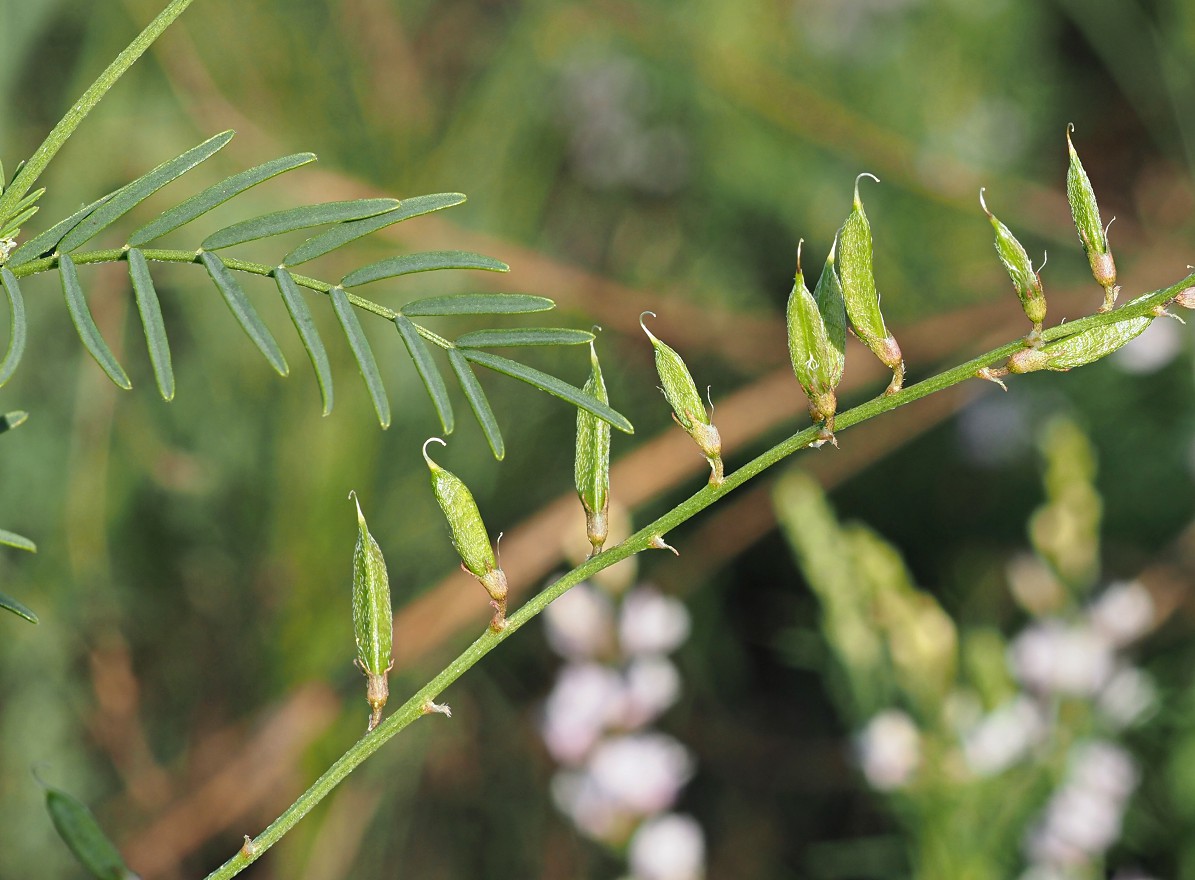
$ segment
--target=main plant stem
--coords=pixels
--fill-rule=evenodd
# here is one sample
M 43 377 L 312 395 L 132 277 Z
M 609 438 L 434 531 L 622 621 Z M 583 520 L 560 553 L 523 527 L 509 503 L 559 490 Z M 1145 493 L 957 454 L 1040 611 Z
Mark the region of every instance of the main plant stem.
M 274 822 L 218 869 L 209 874 L 206 880 L 226 880 L 237 875 L 287 833 L 309 811 L 381 745 L 430 710 L 432 701 L 459 677 L 569 589 L 594 574 L 649 547 L 653 539 L 664 535 L 768 468 L 819 438 L 822 426 L 813 425 L 775 445 L 730 474 L 717 487 L 709 485 L 617 545 L 598 554 L 558 579 L 508 617 L 506 628 L 498 633 L 488 630 L 373 731 L 362 737 Z M 894 393 L 873 399 L 836 416 L 835 433 L 975 377 L 977 370 L 997 364 L 1025 346 L 1019 339 Z M 1092 327 L 1151 313 L 1195 283 L 1195 272 L 1174 285 L 1143 296 L 1113 311 L 1094 315 L 1044 331 L 1043 342 L 1070 336 Z

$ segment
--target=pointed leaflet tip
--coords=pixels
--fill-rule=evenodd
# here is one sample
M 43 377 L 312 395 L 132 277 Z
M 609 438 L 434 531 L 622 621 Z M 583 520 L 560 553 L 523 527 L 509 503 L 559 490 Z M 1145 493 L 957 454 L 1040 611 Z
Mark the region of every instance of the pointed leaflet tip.
M 359 524 L 364 524 L 365 520 L 363 515 L 357 494 L 355 490 L 351 490 L 348 497 L 355 502 Z
M 644 315 L 650 315 L 654 318 L 658 316 L 653 311 L 645 310 L 639 315 L 639 322 L 641 327 L 651 340 L 657 339 L 645 325 L 644 320 Z
M 987 208 L 984 197 L 985 188 L 981 187 L 979 191 L 979 201 L 982 209 L 989 218 L 994 217 L 988 208 Z
M 869 177 L 879 184 L 880 180 L 876 175 L 869 172 L 862 172 L 855 178 L 854 193 L 854 203 L 857 205 L 861 203 L 859 192 L 859 181 L 865 177 Z
M 433 442 L 437 442 L 446 447 L 446 442 L 442 439 L 438 437 L 432 437 L 426 440 L 422 448 L 422 453 L 428 466 L 433 470 L 440 469 L 438 465 L 431 459 L 426 450 L 427 449 L 427 445 Z

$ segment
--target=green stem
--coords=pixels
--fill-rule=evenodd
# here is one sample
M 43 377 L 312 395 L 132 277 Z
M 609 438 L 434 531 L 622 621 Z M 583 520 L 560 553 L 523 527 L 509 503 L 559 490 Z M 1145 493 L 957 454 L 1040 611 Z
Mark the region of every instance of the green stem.
M 83 120 L 115 83 L 162 33 L 190 4 L 193 0 L 172 0 L 153 20 L 109 65 L 66 113 L 21 169 L 11 185 L 0 197 L 0 221 L 11 217 L 16 205 L 28 192 L 54 156 Z
M 555 581 L 507 618 L 507 627 L 497 634 L 487 629 L 478 639 L 382 723 L 349 748 L 323 775 L 266 829 L 218 869 L 209 874 L 206 880 L 226 880 L 237 875 L 281 838 L 354 769 L 392 737 L 426 713 L 433 699 L 485 656 L 572 587 L 613 564 L 649 548 L 653 538 L 661 537 L 766 469 L 820 438 L 821 425 L 812 425 L 777 444 L 727 476 L 719 486 L 708 485 L 664 515 L 615 546 L 601 552 Z M 837 415 L 835 433 L 975 377 L 977 370 L 995 365 L 1024 347 L 1024 340 L 1016 340 L 892 394 L 873 399 Z M 1173 286 L 1141 296 L 1121 308 L 1051 328 L 1042 334 L 1045 341 L 1065 337 L 1089 328 L 1152 312 L 1195 283 L 1195 272 Z

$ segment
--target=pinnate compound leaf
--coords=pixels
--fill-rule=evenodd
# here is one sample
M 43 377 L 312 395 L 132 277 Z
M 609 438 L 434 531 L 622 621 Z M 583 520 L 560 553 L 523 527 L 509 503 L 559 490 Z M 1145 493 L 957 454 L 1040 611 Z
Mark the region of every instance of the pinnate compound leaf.
M 61 253 L 59 257 L 59 274 L 69 314 L 85 347 L 112 382 L 122 389 L 132 389 L 131 381 L 100 333 L 86 302 L 78 277 L 75 265 L 67 253 Z
M 103 831 L 91 810 L 72 796 L 58 789 L 46 788 L 46 806 L 56 830 L 80 863 L 97 880 L 134 880 L 135 876 L 127 867 L 116 847 Z
M 0 544 L 31 552 L 36 552 L 36 546 L 34 542 L 23 536 L 6 530 L 0 529 Z
M 450 349 L 448 353 L 450 364 L 477 420 L 484 433 L 496 460 L 503 460 L 505 452 L 503 439 L 495 417 L 483 390 L 464 355 L 456 349 Z
M 213 253 L 205 252 L 201 254 L 201 260 L 240 326 L 263 354 L 279 375 L 284 376 L 288 375 L 289 369 L 282 352 L 269 330 L 253 307 L 239 284 L 220 258 Z
M 381 375 L 371 348 L 352 306 L 344 290 L 339 287 L 332 287 L 329 293 L 336 316 L 345 334 L 369 392 L 382 429 L 388 428 L 391 422 L 391 411 Z
M 87 205 L 43 232 L 25 242 L 14 250 L 7 261 L 7 266 L 16 267 L 53 252 L 63 238 L 67 234 L 96 210 L 116 195 L 117 191 L 108 194 Z
M 127 240 L 130 246 L 140 246 L 168 234 L 254 186 L 278 175 L 316 160 L 315 154 L 307 152 L 281 157 L 230 176 L 224 180 L 212 185 L 161 214 L 135 231 Z
M 355 200 L 331 202 L 277 211 L 236 223 L 221 229 L 206 238 L 201 244 L 204 249 L 215 250 L 315 226 L 361 219 L 390 210 L 399 204 L 396 199 L 360 199 Z
M 344 287 L 354 287 L 380 280 L 420 272 L 447 269 L 475 269 L 502 272 L 509 272 L 509 266 L 501 261 L 476 253 L 461 251 L 430 251 L 392 257 L 367 265 L 347 274 L 340 283 Z
M 320 392 L 323 408 L 322 415 L 327 416 L 332 411 L 334 395 L 332 374 L 328 356 L 308 308 L 297 285 L 288 271 L 280 267 L 275 270 L 275 280 L 286 308 L 299 335 L 300 339 L 310 358 Z
M 454 429 L 454 414 L 445 383 L 433 360 L 426 344 L 419 334 L 418 329 L 408 318 L 400 314 L 395 319 L 395 323 L 415 367 L 433 403 L 445 434 L 451 434 Z
M 32 623 L 37 624 L 39 620 L 35 612 L 19 601 L 3 593 L 0 593 L 0 609 L 10 612 Z
M 594 340 L 594 334 L 590 332 L 565 328 L 519 328 L 515 329 L 486 329 L 465 333 L 453 341 L 456 346 L 462 348 L 477 348 L 527 346 L 542 346 L 586 344 Z
M 401 313 L 409 317 L 472 315 L 523 314 L 551 310 L 556 304 L 550 299 L 539 296 L 523 294 L 458 294 L 432 297 L 412 301 L 402 306 Z
M 89 215 L 65 236 L 60 243 L 58 249 L 65 252 L 73 251 L 113 223 L 141 202 L 166 185 L 209 158 L 229 142 L 234 135 L 233 131 L 225 131 L 207 140 L 177 157 L 161 164 L 146 174 L 116 191 L 111 198 Z
M 461 193 L 442 193 L 420 196 L 401 200 L 396 208 L 371 217 L 343 223 L 305 241 L 284 257 L 282 265 L 295 266 L 326 254 L 350 242 L 401 221 L 463 203 L 467 198 Z
M 23 298 L 16 278 L 9 268 L 4 267 L 0 269 L 0 278 L 8 300 L 10 313 L 8 346 L 4 358 L 0 362 L 0 386 L 4 385 L 12 376 L 23 354 L 27 337 L 27 326 Z
M 159 301 L 145 257 L 140 250 L 133 248 L 126 253 L 130 277 L 147 344 L 147 348 L 158 389 L 164 400 L 171 401 L 175 393 L 175 383 L 170 350 Z
M 485 352 L 470 349 L 461 352 L 461 356 L 469 361 L 520 380 L 582 408 L 627 434 L 635 433 L 632 424 L 622 415 L 597 399 L 578 388 L 548 374 L 512 360 Z

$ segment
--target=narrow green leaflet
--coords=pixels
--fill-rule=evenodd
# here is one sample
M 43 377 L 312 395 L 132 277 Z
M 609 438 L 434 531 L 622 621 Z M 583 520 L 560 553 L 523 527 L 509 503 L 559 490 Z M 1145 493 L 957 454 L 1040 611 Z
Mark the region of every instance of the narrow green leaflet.
M 576 416 L 576 433 L 574 471 L 576 488 L 586 514 L 586 532 L 592 548 L 591 556 L 601 551 L 608 536 L 608 515 L 610 480 L 609 475 L 611 440 L 611 425 L 583 409 L 578 408 Z M 590 342 L 591 372 L 582 391 L 607 405 L 609 400 L 595 346 Z
M 43 232 L 25 242 L 13 251 L 6 264 L 11 267 L 16 267 L 54 251 L 63 238 L 67 234 L 92 213 L 115 196 L 119 190 L 108 194 L 82 208 Z
M 64 252 L 59 255 L 59 272 L 63 291 L 69 314 L 85 347 L 113 383 L 125 390 L 131 389 L 131 382 L 108 345 L 103 339 L 86 302 L 78 277 L 75 266 L 68 254 Z
M 586 344 L 595 340 L 592 332 L 563 328 L 519 328 L 517 329 L 486 329 L 465 333 L 453 341 L 456 346 L 462 348 L 477 348 L 523 346 L 542 346 Z
M 367 265 L 348 274 L 340 281 L 343 287 L 354 287 L 380 280 L 420 272 L 447 269 L 475 269 L 502 272 L 509 272 L 509 266 L 501 261 L 476 253 L 461 251 L 434 251 L 396 256 Z
M 282 265 L 295 266 L 328 253 L 350 242 L 398 222 L 460 204 L 466 201 L 466 197 L 459 193 L 440 193 L 420 196 L 401 200 L 397 208 L 372 217 L 343 223 L 305 241 L 284 257 Z
M 550 310 L 555 307 L 555 302 L 545 297 L 523 294 L 458 294 L 432 297 L 411 301 L 401 308 L 402 314 L 412 317 L 470 315 L 524 314 Z
M 24 423 L 28 417 L 28 413 L 20 410 L 0 414 L 0 433 L 13 429 Z
M 4 385 L 12 376 L 23 354 L 27 337 L 27 325 L 23 300 L 16 277 L 7 266 L 0 268 L 0 278 L 8 300 L 10 313 L 8 346 L 4 358 L 0 362 L 0 386 Z
M 332 411 L 334 395 L 332 375 L 328 356 L 308 308 L 297 285 L 288 271 L 280 267 L 274 271 L 276 283 L 284 303 L 311 361 L 321 396 L 323 408 L 322 415 L 327 416 Z
M 47 190 L 43 187 L 28 193 L 13 209 L 13 214 L 18 215 L 29 207 L 36 203 Z
M 116 847 L 103 831 L 93 814 L 84 804 L 65 792 L 47 787 L 46 796 L 46 806 L 56 830 L 83 867 L 97 880 L 130 880 L 136 876 L 128 869 Z
M 469 349 L 460 354 L 469 361 L 520 380 L 582 408 L 627 434 L 635 433 L 632 424 L 622 415 L 605 404 L 576 387 L 548 374 L 512 360 L 485 352 Z
M 36 552 L 36 546 L 34 542 L 25 537 L 7 530 L 0 529 L 0 544 L 32 552 Z
M 13 238 L 19 233 L 21 226 L 35 215 L 40 210 L 40 206 L 33 206 L 25 209 L 0 229 L 0 238 Z
M 229 308 L 242 328 L 278 373 L 282 376 L 286 376 L 289 370 L 282 352 L 271 333 L 253 307 L 242 289 L 220 258 L 213 253 L 203 252 L 201 259 L 210 276 L 224 298 Z
M 207 140 L 179 156 L 164 163 L 118 190 L 113 197 L 90 214 L 63 238 L 58 247 L 61 252 L 70 252 L 81 246 L 144 200 L 166 185 L 206 160 L 229 142 L 235 132 L 226 131 Z
M 395 319 L 395 324 L 419 375 L 433 403 L 445 434 L 451 434 L 454 429 L 454 413 L 445 383 L 433 360 L 426 344 L 420 335 L 415 325 L 401 313 Z
M 39 620 L 35 612 L 19 601 L 0 592 L 0 609 L 8 611 L 32 623 L 37 624 Z
M 311 205 L 269 213 L 224 227 L 206 238 L 200 246 L 207 250 L 214 250 L 314 226 L 360 219 L 391 210 L 400 203 L 394 199 L 360 199 Z
M 381 376 L 372 350 L 351 304 L 344 290 L 339 287 L 332 287 L 329 293 L 336 316 L 345 334 L 369 392 L 382 429 L 388 428 L 391 422 L 391 414 L 390 407 Z
M 171 401 L 175 393 L 175 383 L 170 350 L 159 301 L 145 257 L 140 250 L 133 248 L 126 253 L 130 277 L 147 344 L 147 348 L 158 389 L 164 400 Z
M 505 452 L 503 440 L 495 417 L 483 390 L 464 355 L 456 349 L 450 349 L 448 353 L 449 361 L 461 387 L 496 459 L 503 460 Z
M 168 210 L 135 231 L 127 241 L 130 246 L 140 246 L 168 234 L 258 184 L 278 175 L 316 160 L 315 154 L 307 152 L 278 158 L 233 175 L 207 188 Z

